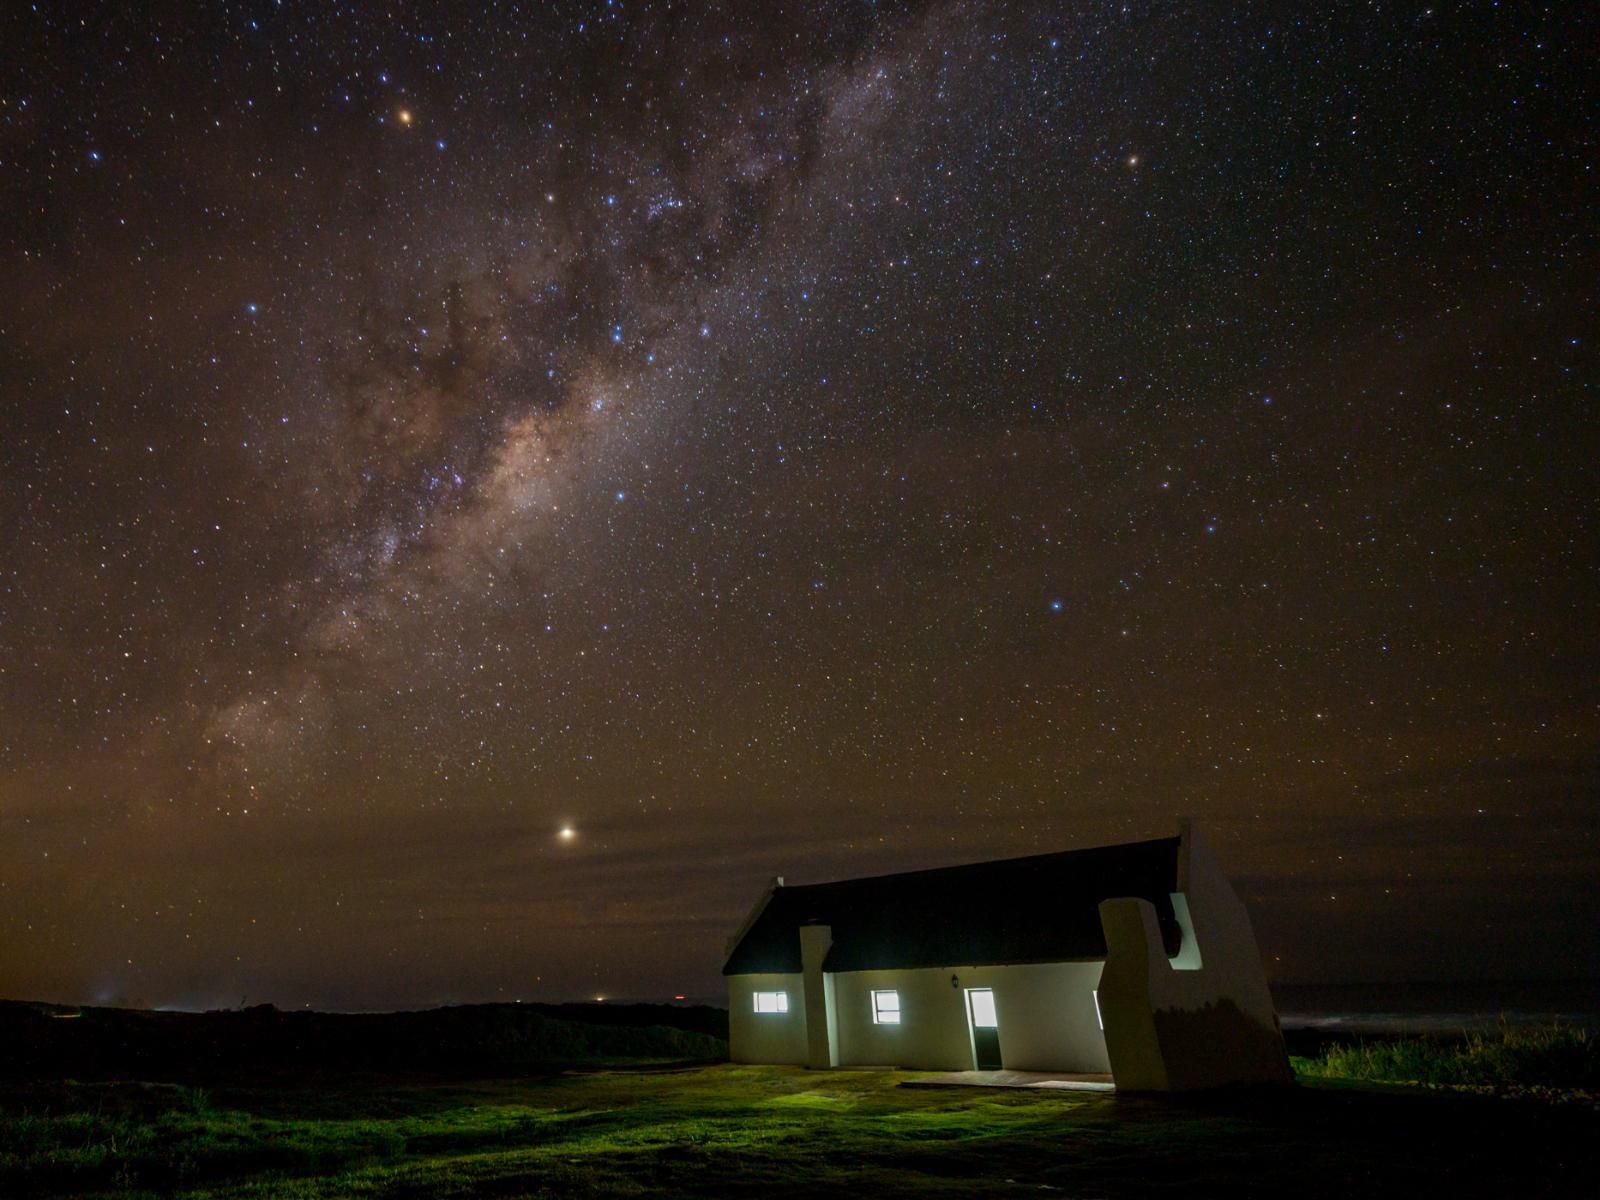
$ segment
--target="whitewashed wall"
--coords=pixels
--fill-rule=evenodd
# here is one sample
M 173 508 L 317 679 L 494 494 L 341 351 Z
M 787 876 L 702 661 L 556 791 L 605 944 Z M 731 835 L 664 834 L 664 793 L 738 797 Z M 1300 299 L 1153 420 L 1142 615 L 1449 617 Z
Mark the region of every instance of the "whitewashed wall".
M 728 977 L 730 1034 L 730 1055 L 734 1062 L 803 1065 L 807 1063 L 807 1043 L 801 973 L 789 974 L 753 974 Z M 753 994 L 758 991 L 787 991 L 789 1011 L 784 1014 L 753 1012 Z
M 920 1069 L 961 1070 L 974 1067 L 966 1009 L 965 989 L 988 987 L 994 990 L 1003 1064 L 1007 1069 L 1102 1073 L 1109 1069 L 1104 1040 L 1097 1023 L 1093 997 L 1104 964 L 1094 961 L 1076 963 L 849 972 L 833 974 L 839 1065 L 881 1065 Z M 873 1021 L 871 991 L 892 988 L 900 993 L 901 1024 L 880 1026 Z

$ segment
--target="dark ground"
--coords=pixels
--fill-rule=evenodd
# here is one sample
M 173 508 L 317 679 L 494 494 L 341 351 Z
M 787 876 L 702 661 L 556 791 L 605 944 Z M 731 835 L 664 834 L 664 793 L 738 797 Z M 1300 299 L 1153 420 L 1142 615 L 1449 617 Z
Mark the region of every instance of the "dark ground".
M 1237 1093 L 1180 1099 L 954 1088 L 902 1089 L 905 1072 L 831 1072 L 726 1065 L 674 1071 L 606 1072 L 493 1081 L 337 1076 L 259 1079 L 208 1089 L 129 1083 L 14 1085 L 0 1093 L 0 1194 L 248 1197 L 619 1196 L 1013 1196 L 1063 1192 L 1076 1196 L 1516 1197 L 1590 1195 L 1600 1166 L 1600 1114 L 1590 1105 L 1316 1083 L 1268 1094 Z
M 343 1014 L 280 1010 L 264 1005 L 240 1010 L 180 1013 L 0 1001 L 0 1077 L 105 1079 L 110 1078 L 192 1082 L 234 1078 L 241 1073 L 324 1070 L 414 1072 L 481 1078 L 550 1070 L 576 1064 L 640 1060 L 717 1061 L 726 1057 L 727 1013 L 707 1006 L 571 1004 L 553 1005 L 518 1004 L 473 1005 L 414 1012 Z
M 725 1053 L 720 1009 L 661 1006 L 491 1006 L 353 1017 L 263 1010 L 189 1015 L 0 1004 L 0 1195 L 253 1198 L 495 1196 L 1002 1196 L 1062 1192 L 1080 1197 L 1209 1196 L 1590 1196 L 1600 1175 L 1600 1105 L 1582 1092 L 1492 1095 L 1303 1078 L 1299 1087 L 1178 1097 L 899 1087 L 912 1073 L 680 1064 Z M 1329 1044 L 1328 1033 L 1292 1035 L 1297 1054 Z

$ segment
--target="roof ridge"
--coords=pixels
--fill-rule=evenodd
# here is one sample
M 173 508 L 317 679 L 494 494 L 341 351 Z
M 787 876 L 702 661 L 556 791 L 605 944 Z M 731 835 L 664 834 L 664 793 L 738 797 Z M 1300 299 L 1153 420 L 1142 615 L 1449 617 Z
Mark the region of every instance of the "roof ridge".
M 823 963 L 824 971 L 1087 960 L 1106 956 L 1106 944 L 1097 906 L 1106 899 L 1132 895 L 1151 902 L 1172 953 L 1181 934 L 1172 903 L 1182 838 L 1171 837 L 1103 846 L 1082 846 L 1054 852 L 774 889 L 758 917 L 728 951 L 723 974 L 791 973 L 802 969 L 800 927 L 817 922 L 832 927 L 832 944 Z
M 949 872 L 1018 865 L 1038 861 L 1055 860 L 1080 854 L 1109 853 L 1180 842 L 1178 835 L 1103 845 L 1086 846 L 1037 854 L 933 867 L 793 885 L 784 884 L 774 891 L 784 893 L 793 893 L 852 884 L 867 884 Z

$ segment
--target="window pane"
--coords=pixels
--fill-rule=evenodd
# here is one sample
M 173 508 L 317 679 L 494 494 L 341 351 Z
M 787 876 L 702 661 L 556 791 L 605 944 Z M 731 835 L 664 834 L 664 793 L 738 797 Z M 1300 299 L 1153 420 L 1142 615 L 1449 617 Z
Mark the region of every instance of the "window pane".
M 900 1023 L 900 1004 L 897 990 L 874 990 L 872 994 L 875 1023 Z
M 782 991 L 753 992 L 753 1003 L 754 1011 L 760 1013 L 775 1013 L 779 1014 L 787 1012 L 787 993 Z
M 969 992 L 973 1025 L 978 1028 L 997 1028 L 997 1017 L 992 989 L 974 989 Z

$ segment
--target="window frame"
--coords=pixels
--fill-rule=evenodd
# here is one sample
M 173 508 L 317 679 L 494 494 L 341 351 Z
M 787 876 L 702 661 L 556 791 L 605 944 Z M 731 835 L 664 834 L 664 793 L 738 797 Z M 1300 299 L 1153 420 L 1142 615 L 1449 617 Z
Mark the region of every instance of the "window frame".
M 874 1025 L 901 1025 L 903 1021 L 903 1009 L 897 988 L 870 989 L 873 1021 Z M 880 997 L 893 997 L 893 1008 L 884 1006 L 881 1002 Z
M 752 994 L 752 1010 L 756 1015 L 771 1016 L 780 1016 L 787 1015 L 789 1011 L 787 990 L 754 990 Z M 771 998 L 772 1007 L 762 1007 L 762 998 Z

